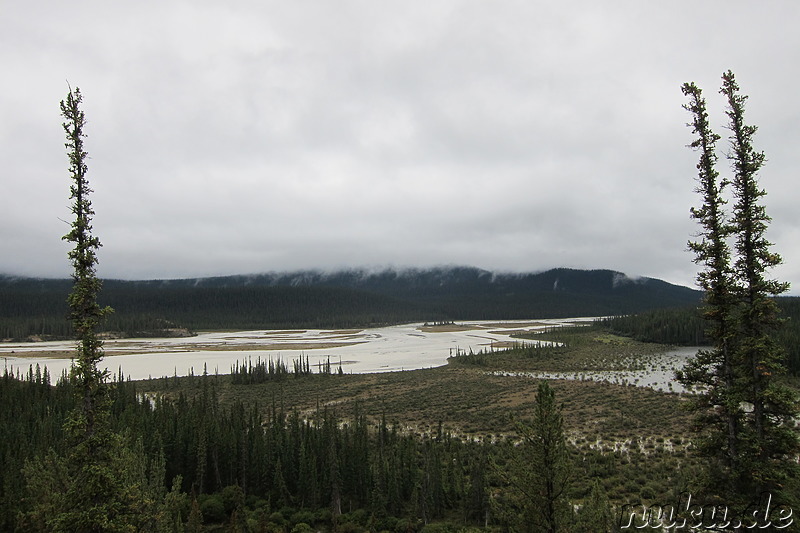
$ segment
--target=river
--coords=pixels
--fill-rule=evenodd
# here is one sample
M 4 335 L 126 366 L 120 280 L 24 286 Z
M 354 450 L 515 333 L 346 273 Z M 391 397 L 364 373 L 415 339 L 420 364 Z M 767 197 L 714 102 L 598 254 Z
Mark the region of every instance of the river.
M 99 366 L 107 368 L 114 376 L 121 371 L 125 377 L 135 380 L 174 375 L 182 376 L 204 372 L 228 374 L 236 362 L 281 358 L 291 370 L 293 360 L 307 356 L 312 367 L 330 361 L 335 371 L 340 364 L 344 373 L 367 373 L 408 370 L 441 366 L 455 350 L 476 351 L 513 342 L 512 333 L 590 322 L 592 318 L 479 321 L 459 322 L 456 326 L 426 327 L 420 323 L 376 328 L 345 330 L 268 330 L 225 332 L 202 332 L 194 337 L 146 339 L 112 339 L 104 342 L 105 357 Z M 6 343 L 0 345 L 0 352 L 5 368 L 14 372 L 26 373 L 31 365 L 46 366 L 53 380 L 70 367 L 76 343 L 69 341 Z

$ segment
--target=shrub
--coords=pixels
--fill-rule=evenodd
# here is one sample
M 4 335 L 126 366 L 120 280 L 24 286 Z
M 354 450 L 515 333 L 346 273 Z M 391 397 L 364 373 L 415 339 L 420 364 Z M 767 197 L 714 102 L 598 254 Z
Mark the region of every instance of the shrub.
M 279 525 L 284 525 L 286 524 L 286 520 L 281 512 L 276 512 L 272 513 L 269 517 L 268 521 L 271 523 Z
M 226 513 L 224 504 L 221 498 L 218 494 L 201 496 L 198 501 L 203 518 L 205 523 L 222 523 L 226 522 L 228 518 L 228 514 Z
M 306 510 L 302 511 L 294 512 L 288 522 L 293 525 L 298 525 L 302 523 L 309 524 L 315 523 L 315 516 L 313 512 Z
M 342 519 L 365 527 L 369 519 L 369 515 L 365 509 L 357 509 L 353 511 L 342 516 Z
M 459 529 L 455 526 L 451 524 L 447 523 L 434 523 L 423 526 L 422 533 L 458 533 Z
M 237 485 L 231 485 L 223 488 L 221 492 L 221 499 L 223 503 L 225 511 L 229 516 L 236 509 L 244 506 L 245 497 L 242 489 Z
M 417 522 L 407 518 L 397 520 L 394 531 L 398 533 L 416 532 L 418 528 L 417 527 Z
M 314 514 L 314 522 L 317 523 L 330 524 L 332 521 L 332 512 L 330 508 L 319 508 Z
M 398 520 L 397 518 L 390 516 L 386 516 L 377 518 L 375 525 L 375 529 L 379 531 L 394 531 L 396 528 Z

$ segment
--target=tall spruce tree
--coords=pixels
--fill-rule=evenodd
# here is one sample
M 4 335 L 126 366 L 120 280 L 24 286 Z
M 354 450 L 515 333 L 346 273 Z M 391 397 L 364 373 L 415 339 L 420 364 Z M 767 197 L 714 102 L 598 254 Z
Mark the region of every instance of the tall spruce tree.
M 578 515 L 577 528 L 584 533 L 609 533 L 619 531 L 619 529 L 615 523 L 610 502 L 603 486 L 599 479 L 595 478 L 592 482 L 592 488 L 589 496 L 580 510 Z
M 60 105 L 66 137 L 72 184 L 70 188 L 73 219 L 70 232 L 62 238 L 75 246 L 68 254 L 73 267 L 73 288 L 68 298 L 70 315 L 77 338 L 76 362 L 71 371 L 70 378 L 77 397 L 77 406 L 65 425 L 70 441 L 68 462 L 76 477 L 75 482 L 70 484 L 68 495 L 72 507 L 61 514 L 55 526 L 65 530 L 94 532 L 112 530 L 122 509 L 119 495 L 122 490 L 120 477 L 109 467 L 116 452 L 117 436 L 112 434 L 109 423 L 110 407 L 107 385 L 107 372 L 99 369 L 98 364 L 103 356 L 102 343 L 96 331 L 102 319 L 111 309 L 102 309 L 96 300 L 102 284 L 96 274 L 97 251 L 101 245 L 99 239 L 92 234 L 92 218 L 94 213 L 89 196 L 92 191 L 86 176 L 88 171 L 86 162 L 88 155 L 84 148 L 85 114 L 81 108 L 82 98 L 79 88 L 68 92 L 67 98 Z
M 106 372 L 99 370 L 97 365 L 103 356 L 102 343 L 99 339 L 96 331 L 103 317 L 111 312 L 111 308 L 101 308 L 96 300 L 102 284 L 96 274 L 97 252 L 101 245 L 99 239 L 92 234 L 92 218 L 94 213 L 89 196 L 92 191 L 86 177 L 88 169 L 86 162 L 88 155 L 84 148 L 83 140 L 85 136 L 83 129 L 86 123 L 85 115 L 80 106 L 83 98 L 78 87 L 68 93 L 67 97 L 60 105 L 61 112 L 66 121 L 63 126 L 67 139 L 66 146 L 70 163 L 72 212 L 74 216 L 70 232 L 62 238 L 75 245 L 68 255 L 73 267 L 73 288 L 68 298 L 71 319 L 78 340 L 76 363 L 72 369 L 71 378 L 80 396 L 80 415 L 76 421 L 81 427 L 84 438 L 88 442 L 103 424 L 107 409 Z M 93 443 L 90 452 L 94 454 Z
M 691 215 L 701 227 L 697 240 L 689 242 L 689 247 L 695 254 L 694 262 L 703 267 L 697 276 L 698 285 L 705 291 L 703 315 L 708 324 L 708 335 L 714 342 L 713 347 L 699 352 L 678 375 L 678 380 L 687 386 L 699 388 L 692 400 L 692 408 L 697 413 L 696 426 L 700 432 L 695 443 L 699 452 L 714 461 L 714 468 L 708 470 L 713 476 L 707 483 L 724 489 L 726 493 L 735 492 L 735 473 L 739 471 L 739 434 L 742 415 L 741 400 L 736 394 L 733 355 L 735 350 L 736 310 L 737 306 L 730 249 L 727 240 L 732 230 L 724 211 L 726 202 L 722 194 L 729 181 L 720 178 L 715 166 L 717 161 L 716 143 L 721 137 L 711 131 L 703 92 L 693 82 L 682 85 L 682 92 L 691 99 L 684 107 L 692 114 L 693 119 L 690 125 L 697 138 L 689 145 L 700 152 L 696 192 L 702 196 L 702 207 L 690 209 Z
M 564 434 L 561 407 L 556 403 L 555 394 L 547 381 L 543 379 L 538 387 L 532 420 L 530 424 L 517 423 L 517 430 L 523 441 L 514 450 L 514 455 L 505 469 L 496 468 L 501 477 L 505 479 L 511 489 L 502 509 L 497 509 L 514 531 L 555 533 L 570 531 L 574 521 L 574 515 L 566 496 L 572 477 L 571 459 Z
M 756 176 L 765 161 L 764 154 L 753 149 L 752 139 L 757 128 L 744 122 L 744 106 L 747 96 L 741 95 L 732 71 L 723 74 L 721 93 L 727 97 L 731 148 L 728 155 L 733 171 L 732 181 L 720 180 L 716 168 L 715 142 L 721 138 L 711 131 L 701 91 L 691 82 L 681 87 L 691 102 L 684 107 L 693 114 L 692 130 L 699 137 L 690 145 L 701 151 L 697 191 L 703 195 L 703 205 L 691 212 L 701 225 L 700 240 L 689 244 L 697 262 L 706 268 L 698 274 L 698 283 L 705 292 L 705 316 L 714 345 L 711 350 L 702 350 L 678 376 L 683 383 L 696 389 L 698 394 L 693 404 L 701 431 L 698 450 L 709 459 L 707 487 L 731 502 L 746 502 L 762 491 L 769 491 L 790 498 L 783 490 L 786 481 L 797 474 L 797 465 L 793 458 L 798 450 L 798 439 L 793 419 L 797 414 L 797 397 L 775 379 L 785 373 L 784 356 L 772 337 L 780 323 L 774 297 L 786 291 L 789 285 L 768 278 L 768 271 L 782 262 L 764 236 L 770 220 L 761 201 L 766 192 L 759 187 Z M 723 188 L 731 186 L 734 204 L 731 215 L 724 214 Z
M 741 95 L 733 73 L 728 71 L 722 75 L 723 84 L 720 92 L 727 98 L 731 149 L 728 156 L 733 168 L 732 188 L 735 202 L 731 221 L 736 255 L 734 267 L 740 304 L 739 327 L 741 340 L 736 356 L 743 399 L 752 406 L 747 415 L 748 430 L 742 453 L 746 461 L 745 468 L 752 480 L 751 491 L 754 495 L 763 491 L 780 491 L 791 473 L 797 474 L 797 463 L 789 459 L 798 452 L 798 440 L 793 421 L 798 413 L 796 396 L 786 387 L 775 382 L 776 377 L 786 373 L 785 354 L 775 341 L 774 334 L 780 324 L 775 297 L 789 290 L 789 284 L 768 278 L 769 270 L 782 262 L 781 256 L 774 252 L 765 235 L 770 219 L 761 200 L 767 193 L 758 185 L 757 174 L 765 162 L 764 153 L 755 150 L 751 142 L 758 127 L 744 123 L 746 95 Z
M 91 191 L 87 179 L 87 155 L 83 143 L 86 118 L 80 106 L 82 99 L 80 89 L 71 90 L 60 105 L 70 165 L 72 212 L 74 216 L 70 232 L 63 238 L 75 246 L 68 254 L 73 266 L 73 289 L 68 298 L 70 314 L 77 339 L 76 360 L 70 374 L 70 383 L 75 395 L 76 406 L 68 416 L 64 426 L 67 450 L 63 457 L 52 451 L 27 463 L 25 468 L 31 511 L 22 519 L 27 529 L 37 531 L 83 533 L 147 531 L 153 523 L 153 511 L 149 503 L 153 497 L 161 498 L 164 494 L 149 494 L 145 457 L 142 450 L 133 449 L 120 434 L 113 432 L 111 424 L 111 403 L 107 381 L 107 371 L 97 368 L 104 352 L 96 330 L 102 319 L 111 309 L 99 307 L 96 299 L 102 284 L 96 275 L 98 239 L 92 235 L 92 218 L 94 214 L 89 197 Z
M 541 526 L 540 531 L 551 533 L 568 530 L 572 517 L 572 510 L 565 495 L 572 477 L 571 460 L 564 435 L 562 408 L 556 403 L 555 394 L 547 381 L 543 380 L 538 387 L 533 421 L 530 427 L 531 431 L 525 435 L 532 449 L 533 468 L 536 474 L 535 481 L 539 500 L 534 510 L 535 522 Z

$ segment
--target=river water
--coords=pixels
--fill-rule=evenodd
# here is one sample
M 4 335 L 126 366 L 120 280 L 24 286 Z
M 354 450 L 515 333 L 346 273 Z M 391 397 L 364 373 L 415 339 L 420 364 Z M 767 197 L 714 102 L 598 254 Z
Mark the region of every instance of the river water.
M 125 376 L 135 380 L 174 375 L 182 376 L 204 372 L 228 374 L 236 362 L 282 358 L 291 371 L 294 359 L 307 356 L 312 367 L 330 361 L 335 371 L 340 365 L 345 373 L 367 373 L 418 369 L 443 365 L 455 350 L 476 351 L 506 342 L 515 342 L 510 335 L 515 332 L 591 322 L 592 318 L 515 321 L 476 321 L 460 322 L 457 328 L 426 328 L 422 323 L 357 330 L 269 330 L 226 332 L 205 332 L 188 338 L 118 339 L 104 341 L 105 355 L 99 367 L 105 366 L 113 375 L 121 371 Z M 54 379 L 70 366 L 76 343 L 69 341 L 0 344 L 0 355 L 7 370 L 26 373 L 31 365 L 46 366 Z
M 370 373 L 419 369 L 445 365 L 448 357 L 458 351 L 473 352 L 519 341 L 510 336 L 514 333 L 592 322 L 593 318 L 481 321 L 459 322 L 456 327 L 426 327 L 420 323 L 376 328 L 349 330 L 268 330 L 225 332 L 206 332 L 187 338 L 131 339 L 106 340 L 104 344 L 105 356 L 99 366 L 104 367 L 114 376 L 122 372 L 126 378 L 136 380 L 166 376 L 211 373 L 228 374 L 235 363 L 281 358 L 291 371 L 295 360 L 306 357 L 314 370 L 329 361 L 334 372 L 341 366 L 344 373 Z M 592 380 L 649 387 L 665 391 L 682 392 L 682 388 L 673 381 L 674 372 L 696 349 L 682 348 L 658 356 L 647 368 L 636 371 L 549 373 L 541 372 L 526 374 L 533 378 Z M 4 343 L 0 347 L 4 368 L 14 373 L 26 374 L 31 366 L 47 367 L 53 381 L 70 367 L 76 343 L 69 341 L 58 342 Z

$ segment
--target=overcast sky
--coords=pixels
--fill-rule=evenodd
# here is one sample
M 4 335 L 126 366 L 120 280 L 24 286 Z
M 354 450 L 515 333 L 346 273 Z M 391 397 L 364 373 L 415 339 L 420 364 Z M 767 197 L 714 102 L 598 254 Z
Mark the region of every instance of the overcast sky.
M 537 271 L 553 267 L 606 268 L 693 286 L 696 270 L 686 244 L 697 228 L 688 211 L 700 198 L 694 193 L 697 155 L 685 146 L 693 140 L 680 84 L 692 80 L 704 89 L 715 130 L 726 138 L 723 96 L 718 94 L 721 73 L 731 68 L 748 100 L 746 120 L 760 127 L 754 143 L 769 159 L 759 176 L 772 222 L 767 235 L 786 262 L 773 273 L 800 293 L 800 213 L 796 186 L 800 160 L 800 69 L 800 3 L 793 1 L 439 1 L 140 1 L 0 1 L 0 61 L 4 81 L 0 101 L 0 272 L 44 277 L 69 276 L 68 245 L 59 238 L 68 231 L 70 185 L 59 106 L 70 85 L 83 92 L 95 232 L 102 242 L 98 272 L 103 277 L 133 279 L 190 277 L 314 268 L 468 265 L 495 271 Z M 719 171 L 730 174 L 722 156 Z

